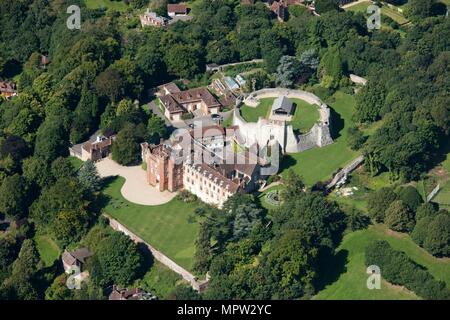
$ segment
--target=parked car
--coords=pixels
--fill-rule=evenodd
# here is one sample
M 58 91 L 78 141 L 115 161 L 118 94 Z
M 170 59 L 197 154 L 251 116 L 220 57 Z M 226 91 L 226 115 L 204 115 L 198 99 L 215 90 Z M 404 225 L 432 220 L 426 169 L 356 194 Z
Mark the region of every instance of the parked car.
M 218 114 L 211 114 L 211 117 L 213 121 L 219 121 L 223 118 Z

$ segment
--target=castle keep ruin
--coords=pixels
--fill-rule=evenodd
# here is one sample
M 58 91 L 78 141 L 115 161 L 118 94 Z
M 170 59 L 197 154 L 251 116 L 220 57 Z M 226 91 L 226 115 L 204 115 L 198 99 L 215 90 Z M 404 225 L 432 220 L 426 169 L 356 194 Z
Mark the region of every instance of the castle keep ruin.
M 333 143 L 330 132 L 330 111 L 329 107 L 313 94 L 305 91 L 279 88 L 269 88 L 256 91 L 252 93 L 243 100 L 245 104 L 252 107 L 258 107 L 261 98 L 283 97 L 300 99 L 318 106 L 320 117 L 308 133 L 296 135 L 292 126 L 288 122 L 259 118 L 256 123 L 248 123 L 241 116 L 239 108 L 235 108 L 234 112 L 233 125 L 239 127 L 244 146 L 248 148 L 256 144 L 261 148 L 278 142 L 281 147 L 283 153 L 298 153 L 316 147 L 322 147 Z

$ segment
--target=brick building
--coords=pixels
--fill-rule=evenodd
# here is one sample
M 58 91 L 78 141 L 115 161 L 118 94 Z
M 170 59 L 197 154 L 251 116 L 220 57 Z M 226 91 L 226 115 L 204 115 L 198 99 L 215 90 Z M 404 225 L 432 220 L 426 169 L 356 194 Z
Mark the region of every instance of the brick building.
M 141 143 L 141 154 L 143 162 L 146 163 L 146 173 L 147 181 L 150 185 L 158 187 L 159 191 L 167 190 L 171 192 L 177 191 L 183 187 L 183 170 L 182 163 L 177 164 L 173 155 L 171 147 L 165 144 L 153 145 L 155 144 Z

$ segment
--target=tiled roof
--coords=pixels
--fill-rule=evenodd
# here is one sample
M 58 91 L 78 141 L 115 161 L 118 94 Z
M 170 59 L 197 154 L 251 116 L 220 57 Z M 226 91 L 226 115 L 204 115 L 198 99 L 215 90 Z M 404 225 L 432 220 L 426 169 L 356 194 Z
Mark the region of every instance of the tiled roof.
M 169 4 L 168 3 L 167 8 L 168 13 L 179 13 L 186 14 L 187 12 L 187 6 L 184 4 Z
M 178 92 L 174 92 L 170 94 L 160 97 L 160 99 L 165 108 L 172 114 L 175 113 L 180 113 L 185 111 L 182 105 L 190 103 L 203 101 L 208 108 L 216 107 L 220 107 L 221 105 L 216 99 L 206 88 L 202 87 Z
M 171 94 L 170 94 L 160 97 L 161 102 L 166 109 L 172 114 L 173 113 L 180 113 L 184 112 L 184 108 L 181 107 Z

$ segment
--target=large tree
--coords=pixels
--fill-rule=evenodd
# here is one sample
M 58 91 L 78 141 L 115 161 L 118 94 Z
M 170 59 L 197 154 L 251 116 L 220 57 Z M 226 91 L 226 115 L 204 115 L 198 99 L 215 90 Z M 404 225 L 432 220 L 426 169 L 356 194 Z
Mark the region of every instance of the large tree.
M 129 165 L 138 163 L 140 159 L 140 153 L 139 138 L 136 134 L 136 126 L 128 122 L 119 132 L 113 144 L 112 149 L 112 156 L 113 160 L 123 165 Z
M 87 189 L 96 192 L 94 191 L 99 191 L 101 187 L 101 179 L 98 173 L 97 169 L 95 165 L 91 160 L 87 160 L 81 167 L 78 172 L 78 179 L 81 185 Z
M 398 200 L 391 203 L 385 212 L 385 216 L 384 220 L 387 226 L 391 229 L 395 231 L 406 232 L 411 232 L 415 224 L 414 218 L 414 214 L 409 207 L 404 204 L 402 200 Z
M 95 283 L 104 286 L 115 284 L 122 285 L 129 285 L 142 274 L 143 261 L 143 257 L 136 244 L 127 236 L 120 232 L 114 232 L 107 238 L 103 240 L 98 244 L 92 264 L 90 272 Z
M 21 218 L 26 216 L 28 211 L 28 207 L 30 203 L 30 199 L 31 193 L 28 185 L 26 181 L 23 177 L 18 174 L 13 175 L 5 178 L 2 183 L 0 187 L 0 212 L 12 218 Z

